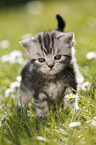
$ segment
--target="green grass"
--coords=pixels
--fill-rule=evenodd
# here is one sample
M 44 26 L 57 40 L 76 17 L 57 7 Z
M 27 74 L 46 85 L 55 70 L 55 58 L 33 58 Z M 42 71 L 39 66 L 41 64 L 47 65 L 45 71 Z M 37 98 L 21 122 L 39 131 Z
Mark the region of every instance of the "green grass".
M 17 95 L 17 91 L 14 92 L 15 97 L 12 97 L 12 93 L 7 99 L 4 94 L 6 89 L 9 88 L 11 83 L 16 80 L 16 76 L 20 75 L 20 71 L 23 65 L 18 64 L 2 63 L 0 60 L 0 118 L 2 123 L 0 127 L 0 145 L 59 145 L 57 144 L 64 145 L 96 145 L 96 125 L 95 119 L 96 115 L 96 91 L 94 88 L 94 81 L 96 74 L 96 59 L 88 60 L 87 61 L 86 56 L 87 52 L 92 51 L 96 51 L 96 7 L 96 0 L 84 0 L 78 1 L 75 0 L 71 1 L 53 1 L 45 2 L 44 5 L 43 11 L 37 15 L 33 15 L 28 12 L 24 6 L 19 7 L 15 7 L 0 9 L 0 41 L 5 40 L 9 40 L 11 44 L 9 48 L 5 49 L 0 48 L 0 57 L 11 52 L 16 49 L 22 51 L 25 60 L 25 55 L 23 50 L 19 43 L 22 39 L 22 36 L 27 33 L 32 33 L 33 35 L 41 31 L 46 30 L 54 29 L 56 25 L 55 13 L 61 13 L 66 21 L 66 27 L 65 32 L 75 32 L 75 37 L 76 43 L 75 45 L 77 62 L 80 70 L 83 75 L 85 80 L 91 83 L 91 88 L 85 92 L 81 90 L 79 94 L 80 98 L 79 103 L 80 110 L 74 110 L 69 108 L 67 111 L 64 111 L 62 106 L 56 106 L 55 112 L 53 106 L 50 111 L 51 115 L 44 118 L 38 118 L 32 108 L 32 104 L 30 104 L 29 109 L 32 112 L 33 116 L 29 115 L 25 110 L 17 111 L 16 99 Z M 73 127 L 69 127 L 69 124 L 73 122 L 81 122 L 80 126 Z M 37 136 L 41 136 L 47 138 L 47 141 L 38 140 Z M 90 69 L 86 70 L 86 65 Z M 3 118 L 6 113 L 7 117 Z M 95 125 L 92 125 L 93 122 Z

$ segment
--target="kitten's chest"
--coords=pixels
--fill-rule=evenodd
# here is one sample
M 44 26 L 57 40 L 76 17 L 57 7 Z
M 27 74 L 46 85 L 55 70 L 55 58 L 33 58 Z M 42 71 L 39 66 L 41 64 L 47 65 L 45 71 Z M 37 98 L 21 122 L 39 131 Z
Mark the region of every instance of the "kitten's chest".
M 63 96 L 61 95 L 64 93 L 65 87 L 63 82 L 62 81 L 62 80 L 59 81 L 55 82 L 51 82 L 47 84 L 46 85 L 43 89 L 44 89 L 44 90 L 47 94 L 50 99 L 55 100 Z

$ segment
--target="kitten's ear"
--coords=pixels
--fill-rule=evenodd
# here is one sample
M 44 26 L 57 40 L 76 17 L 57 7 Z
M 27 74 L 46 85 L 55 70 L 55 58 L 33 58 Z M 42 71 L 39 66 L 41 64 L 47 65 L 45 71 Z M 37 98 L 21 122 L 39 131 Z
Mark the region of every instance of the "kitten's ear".
M 57 14 L 56 13 L 56 18 L 58 23 L 56 29 L 58 31 L 63 32 L 66 24 L 64 19 L 63 19 L 61 15 Z
M 37 50 L 33 48 L 36 48 L 36 41 L 33 36 L 32 38 L 24 40 L 20 42 L 21 46 L 23 47 L 28 58 L 30 58 L 31 52 L 31 51 L 35 51 Z
M 26 39 L 28 40 L 24 40 L 20 42 L 21 46 L 27 51 L 29 50 L 32 44 L 32 40 L 30 39 Z
M 63 42 L 68 44 L 72 47 L 74 43 L 74 33 L 72 32 L 68 33 L 67 33 L 63 40 Z

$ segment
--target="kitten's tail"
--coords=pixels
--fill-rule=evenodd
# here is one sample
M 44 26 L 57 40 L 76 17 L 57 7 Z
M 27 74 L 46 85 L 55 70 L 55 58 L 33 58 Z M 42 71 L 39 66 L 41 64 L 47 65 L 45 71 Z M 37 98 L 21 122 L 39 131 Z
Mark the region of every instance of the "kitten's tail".
M 61 15 L 57 14 L 56 13 L 56 18 L 58 23 L 56 29 L 58 31 L 59 31 L 63 32 L 66 24 L 64 19 L 63 19 Z

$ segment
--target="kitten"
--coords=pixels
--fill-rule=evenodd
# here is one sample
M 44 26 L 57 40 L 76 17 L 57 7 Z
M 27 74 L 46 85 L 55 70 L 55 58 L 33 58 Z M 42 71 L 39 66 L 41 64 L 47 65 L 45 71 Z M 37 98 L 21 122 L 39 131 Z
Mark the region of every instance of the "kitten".
M 50 102 L 56 102 L 60 101 L 60 102 L 64 101 L 64 109 L 66 109 L 66 105 L 68 105 L 68 103 L 64 96 L 69 93 L 73 92 L 72 89 L 77 90 L 78 83 L 77 82 L 77 66 L 76 61 L 74 57 L 73 51 L 74 39 L 74 34 L 73 32 L 65 33 L 63 31 L 65 27 L 65 22 L 61 16 L 57 14 L 56 16 L 58 23 L 56 30 L 51 31 L 47 31 L 39 33 L 35 36 L 29 39 L 21 41 L 21 44 L 25 51 L 28 59 L 28 63 L 23 68 L 21 73 L 22 79 L 19 91 L 19 101 L 18 105 L 20 106 L 22 105 L 23 107 L 26 106 L 30 98 L 33 96 L 35 101 L 36 111 L 38 116 L 42 116 L 44 114 L 42 113 L 48 114 L 50 105 Z

